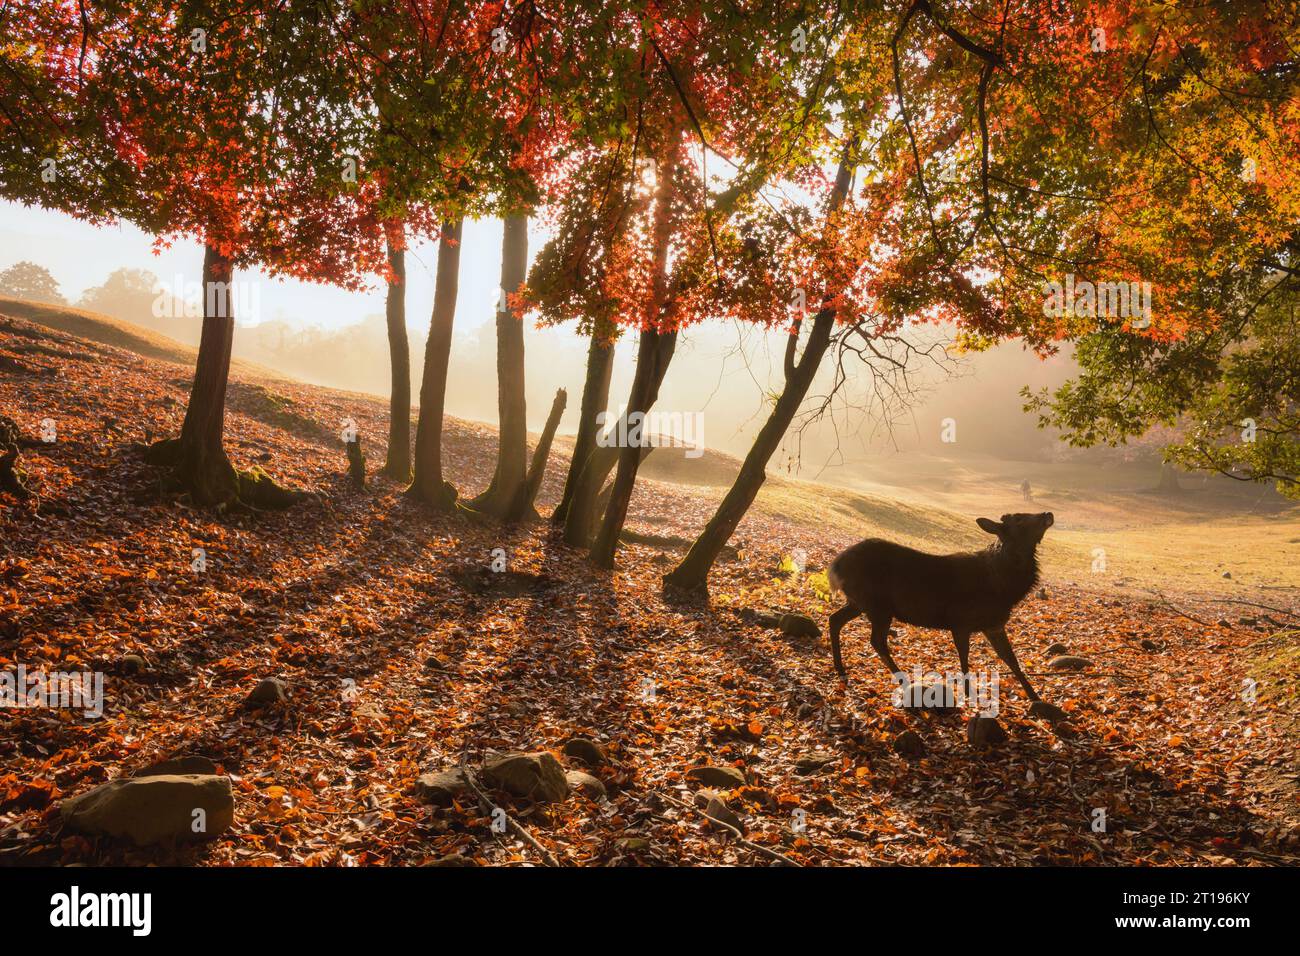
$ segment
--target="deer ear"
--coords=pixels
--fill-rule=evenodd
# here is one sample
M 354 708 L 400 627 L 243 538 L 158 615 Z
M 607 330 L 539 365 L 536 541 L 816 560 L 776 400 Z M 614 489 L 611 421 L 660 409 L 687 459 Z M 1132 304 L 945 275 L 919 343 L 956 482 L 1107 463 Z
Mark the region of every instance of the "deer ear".
M 1004 526 L 990 519 L 981 517 L 977 519 L 977 523 L 980 528 L 990 534 L 999 535 Z

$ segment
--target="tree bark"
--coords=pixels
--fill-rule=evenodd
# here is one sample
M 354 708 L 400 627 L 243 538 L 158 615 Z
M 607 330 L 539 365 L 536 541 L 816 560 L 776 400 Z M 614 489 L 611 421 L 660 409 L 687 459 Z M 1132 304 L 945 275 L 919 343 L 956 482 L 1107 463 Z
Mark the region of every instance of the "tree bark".
M 472 507 L 504 518 L 513 511 L 527 478 L 527 428 L 525 382 L 525 348 L 522 316 L 509 308 L 507 296 L 517 291 L 526 279 L 528 254 L 527 215 L 509 215 L 504 220 L 500 299 L 496 312 L 498 397 L 498 451 L 495 471 L 488 489 L 474 501 Z
M 555 433 L 567 403 L 567 393 L 565 389 L 558 389 L 546 422 L 534 452 L 525 482 L 521 485 L 515 499 L 506 515 L 506 520 L 512 522 L 520 521 L 526 516 L 536 516 L 534 506 L 544 475 Z
M 396 480 L 408 483 L 411 479 L 410 408 L 411 404 L 410 351 L 405 316 L 405 299 L 406 285 L 404 248 L 391 235 L 388 244 L 388 261 L 394 277 L 387 290 L 386 315 L 391 370 L 390 415 L 387 455 L 383 473 Z
M 591 547 L 589 558 L 598 566 L 612 568 L 618 542 L 626 517 L 639 466 L 645 455 L 644 445 L 630 443 L 619 449 L 617 458 L 618 466 L 608 504 L 599 530 Z M 677 330 L 662 332 L 651 329 L 642 332 L 638 350 L 637 366 L 630 394 L 627 415 L 648 412 L 657 400 L 660 386 L 675 350 Z M 647 436 L 642 431 L 641 442 L 645 442 Z
M 765 468 L 793 420 L 809 389 L 829 344 L 835 321 L 835 307 L 826 304 L 815 316 L 811 333 L 800 358 L 795 358 L 800 327 L 799 321 L 790 331 L 784 359 L 785 388 L 747 455 L 738 476 L 712 518 L 677 567 L 662 579 L 664 587 L 686 592 L 706 591 L 709 571 L 753 502 L 765 480 Z M 857 141 L 852 138 L 846 146 L 827 207 L 828 219 L 841 208 L 847 196 L 853 173 L 852 155 Z
M 408 494 L 440 510 L 452 510 L 458 493 L 443 477 L 441 443 L 447 376 L 457 294 L 462 220 L 444 223 L 440 240 L 434 299 L 422 378 L 412 480 Z
M 600 429 L 598 417 L 608 406 L 615 342 L 615 328 L 611 322 L 598 322 L 592 329 L 578 430 L 561 501 L 552 517 L 552 523 L 565 525 L 567 541 L 575 546 L 586 546 L 590 539 L 590 519 L 584 521 L 580 535 L 575 532 L 571 539 L 568 517 L 575 505 L 579 513 L 589 512 L 596 492 L 604 478 L 604 473 L 597 475 L 587 472 L 593 455 L 598 449 L 597 440 Z M 610 455 L 610 468 L 615 459 Z
M 204 302 L 204 316 L 194 379 L 176 454 L 176 474 L 197 505 L 223 505 L 239 497 L 239 480 L 223 446 L 224 412 L 233 340 L 234 320 L 231 290 L 232 267 L 230 261 L 210 245 L 205 245 L 202 279 Z

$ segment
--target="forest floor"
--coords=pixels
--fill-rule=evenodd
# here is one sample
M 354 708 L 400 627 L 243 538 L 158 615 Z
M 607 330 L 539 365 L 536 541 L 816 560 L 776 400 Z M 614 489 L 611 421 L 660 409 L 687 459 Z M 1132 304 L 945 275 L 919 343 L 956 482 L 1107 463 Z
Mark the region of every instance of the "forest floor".
M 802 864 L 1299 864 L 1300 597 L 1295 565 L 1234 577 L 1231 592 L 1181 588 L 1154 572 L 1146 595 L 1073 564 L 1091 549 L 1046 539 L 1043 587 L 1014 612 L 1010 637 L 1041 695 L 1069 712 L 1064 726 L 1029 718 L 1021 689 L 1005 674 L 999 719 L 1010 740 L 989 750 L 967 744 L 964 715 L 906 711 L 890 704 L 892 683 L 857 621 L 845 631 L 849 685 L 834 676 L 825 639 L 790 637 L 754 621 L 753 611 L 802 611 L 824 626 L 829 606 L 818 571 L 843 546 L 872 532 L 934 547 L 982 543 L 973 516 L 798 482 L 773 480 L 738 532 L 739 555 L 716 567 L 708 606 L 666 603 L 658 584 L 676 554 L 646 545 L 623 546 L 616 572 L 597 571 L 541 522 L 513 529 L 427 511 L 382 477 L 360 491 L 348 484 L 338 428 L 355 419 L 374 470 L 382 463 L 387 403 L 365 396 L 236 376 L 225 426 L 232 460 L 321 494 L 288 512 L 215 515 L 166 494 L 131 444 L 179 431 L 190 375 L 185 367 L 14 319 L 0 319 L 0 407 L 35 437 L 44 418 L 56 422 L 57 441 L 26 451 L 21 462 L 37 499 L 0 498 L 0 670 L 99 671 L 105 675 L 105 713 L 96 720 L 67 709 L 0 709 L 0 865 L 63 863 L 319 865 L 422 864 L 454 857 L 477 864 L 540 864 L 536 848 L 492 830 L 489 817 L 472 798 L 439 808 L 415 796 L 416 777 L 497 751 L 556 751 L 576 735 L 601 741 L 610 761 L 596 771 L 610 798 L 534 805 L 492 794 L 562 864 L 769 864 L 761 845 Z M 167 757 L 207 756 L 234 780 L 236 820 L 230 829 L 204 844 L 144 849 L 62 830 L 57 801 Z M 656 451 L 633 501 L 632 526 L 658 535 L 694 536 L 722 494 L 721 480 L 674 481 Z M 448 420 L 444 456 L 453 482 L 469 497 L 487 486 L 496 446 L 491 427 Z M 700 764 L 734 765 L 748 780 L 729 800 L 747 829 L 747 844 L 697 811 L 686 773 Z M 901 626 L 892 647 L 903 668 L 957 669 L 949 635 Z M 289 702 L 253 712 L 241 705 L 254 684 L 273 675 L 290 684 Z M 557 444 L 538 505 L 545 516 L 558 498 L 566 461 Z M 1081 672 L 1049 672 L 1047 647 L 1059 642 L 1092 664 Z M 920 735 L 925 755 L 902 757 L 893 744 L 908 729 Z M 972 667 L 991 672 L 998 661 L 977 637 Z M 807 552 L 807 574 L 781 570 L 795 549 Z M 508 573 L 488 571 L 496 548 L 506 552 Z M 1242 554 L 1251 548 L 1240 528 L 1228 544 Z M 206 569 L 192 569 L 194 548 L 205 550 Z

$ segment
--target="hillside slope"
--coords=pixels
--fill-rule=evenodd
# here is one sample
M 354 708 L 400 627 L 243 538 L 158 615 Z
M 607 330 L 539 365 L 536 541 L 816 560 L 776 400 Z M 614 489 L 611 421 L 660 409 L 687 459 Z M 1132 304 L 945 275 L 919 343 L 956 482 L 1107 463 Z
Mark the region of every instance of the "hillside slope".
M 1047 552 L 1048 583 L 1015 611 L 1010 635 L 1036 688 L 1070 717 L 1058 728 L 1028 716 L 1024 696 L 980 639 L 972 643 L 973 666 L 986 680 L 1001 673 L 998 718 L 1011 739 L 988 752 L 968 745 L 961 715 L 909 711 L 890 705 L 892 685 L 857 621 L 845 632 L 849 687 L 834 678 L 824 640 L 782 635 L 754 612 L 801 611 L 823 626 L 830 607 L 818 575 L 782 573 L 780 559 L 802 548 L 813 571 L 868 527 L 923 543 L 980 539 L 967 517 L 776 480 L 740 528 L 741 554 L 717 567 L 709 605 L 666 604 L 657 584 L 672 554 L 639 544 L 622 549 L 616 572 L 597 571 L 542 524 L 510 529 L 428 512 L 380 477 L 362 492 L 350 488 L 336 428 L 355 419 L 373 463 L 381 459 L 387 404 L 374 398 L 236 376 L 226 428 L 231 456 L 321 495 L 286 513 L 218 516 L 166 495 L 130 443 L 178 429 L 189 376 L 176 365 L 17 320 L 0 330 L 0 406 L 33 433 L 46 416 L 57 423 L 57 441 L 25 451 L 22 464 L 37 497 L 25 503 L 0 495 L 0 670 L 90 670 L 104 675 L 104 715 L 37 708 L 0 709 L 0 862 L 325 865 L 537 862 L 526 844 L 497 837 L 474 800 L 426 804 L 418 777 L 497 750 L 556 751 L 577 735 L 600 741 L 609 761 L 595 769 L 609 800 L 534 804 L 494 794 L 565 865 L 769 863 L 756 844 L 803 864 L 1148 864 L 1300 862 L 1294 692 L 1288 693 L 1295 636 L 1256 608 L 1179 608 L 1060 578 Z M 236 780 L 235 825 L 203 845 L 151 850 L 63 832 L 56 801 L 166 757 L 204 755 Z M 718 482 L 675 483 L 649 478 L 633 502 L 636 527 L 689 537 L 723 493 Z M 496 439 L 490 427 L 449 420 L 445 456 L 452 481 L 470 495 L 488 483 Z M 708 824 L 695 808 L 689 771 L 704 764 L 731 767 L 745 782 L 728 795 L 750 843 Z M 901 666 L 952 671 L 957 665 L 948 635 L 902 626 L 892 644 Z M 252 687 L 272 675 L 290 686 L 291 700 L 262 711 L 241 706 Z M 558 497 L 565 463 L 557 453 L 542 488 L 544 514 Z M 1088 662 L 1080 672 L 1053 669 L 1057 643 Z M 922 751 L 899 752 L 904 731 L 918 735 Z M 496 548 L 506 551 L 508 573 L 489 571 Z M 1269 667 L 1252 665 L 1261 641 L 1268 642 Z M 1107 831 L 1092 830 L 1097 807 L 1107 809 Z M 1258 695 L 1242 696 L 1247 677 L 1258 679 Z

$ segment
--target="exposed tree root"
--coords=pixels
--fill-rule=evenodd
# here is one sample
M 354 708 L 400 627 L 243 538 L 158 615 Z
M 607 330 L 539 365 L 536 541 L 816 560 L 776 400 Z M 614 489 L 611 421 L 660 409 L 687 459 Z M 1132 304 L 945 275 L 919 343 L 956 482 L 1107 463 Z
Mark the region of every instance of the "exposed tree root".
M 236 471 L 238 486 L 238 496 L 240 503 L 262 510 L 283 510 L 311 497 L 310 492 L 286 488 L 278 484 L 258 465 L 247 471 Z
M 200 496 L 198 483 L 191 474 L 193 469 L 187 468 L 180 439 L 168 437 L 143 448 L 145 462 L 157 466 L 172 469 L 172 473 L 165 479 L 164 487 L 169 490 L 186 491 L 197 498 L 218 499 L 211 502 L 219 507 L 236 508 L 241 505 L 260 510 L 283 510 L 312 496 L 309 492 L 286 488 L 276 483 L 267 472 L 258 465 L 247 471 L 234 470 L 227 461 L 224 466 L 231 471 L 230 493 L 225 495 L 213 495 L 209 486 Z
M 23 473 L 17 467 L 19 452 L 17 445 L 12 443 L 4 447 L 0 455 L 0 491 L 8 492 L 21 500 L 32 498 L 33 494 L 26 486 L 23 479 Z

